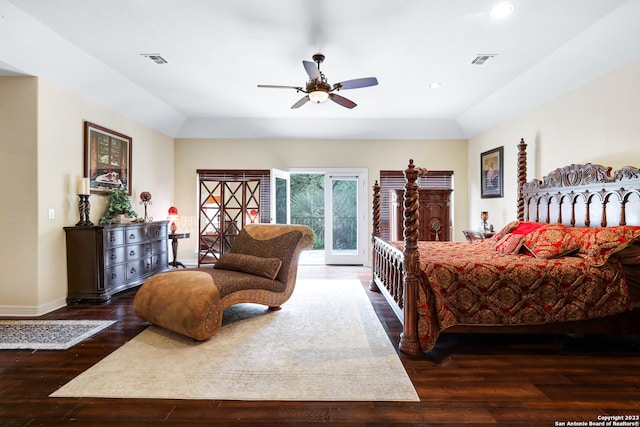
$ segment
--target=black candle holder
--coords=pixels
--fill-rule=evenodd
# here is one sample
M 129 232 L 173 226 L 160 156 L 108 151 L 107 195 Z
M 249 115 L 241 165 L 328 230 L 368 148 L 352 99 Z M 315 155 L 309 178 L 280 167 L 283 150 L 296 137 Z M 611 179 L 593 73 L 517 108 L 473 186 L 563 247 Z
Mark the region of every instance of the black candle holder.
M 80 221 L 75 226 L 93 226 L 94 224 L 90 221 L 89 217 L 90 213 L 90 209 L 89 194 L 79 194 L 79 205 L 78 203 L 80 217 Z
M 153 218 L 152 217 L 148 217 L 147 212 L 147 206 L 152 204 L 152 201 L 150 200 L 141 200 L 139 203 L 144 206 L 144 220 L 145 222 L 149 222 L 153 220 Z
M 152 217 L 148 217 L 147 212 L 147 206 L 151 204 L 152 204 L 151 198 L 152 198 L 151 194 L 147 191 L 143 191 L 140 195 L 140 199 L 141 199 L 139 203 L 144 206 L 144 222 L 149 222 L 153 220 L 153 218 Z

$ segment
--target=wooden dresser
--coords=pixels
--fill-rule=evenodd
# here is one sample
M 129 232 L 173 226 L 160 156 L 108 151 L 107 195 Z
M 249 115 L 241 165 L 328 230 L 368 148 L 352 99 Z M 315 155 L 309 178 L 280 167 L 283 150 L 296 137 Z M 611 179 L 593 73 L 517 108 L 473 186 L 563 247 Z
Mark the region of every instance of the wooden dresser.
M 68 287 L 67 303 L 88 302 L 104 302 L 109 300 L 113 294 L 140 285 L 150 276 L 168 269 L 168 236 L 167 229 L 168 221 L 159 221 L 155 222 L 81 227 L 64 227 L 66 235 Z
M 451 204 L 450 200 L 452 189 L 419 189 L 419 235 L 418 240 L 425 241 L 451 241 L 451 225 L 450 220 L 451 212 Z M 403 240 L 404 220 L 403 214 L 404 208 L 403 204 L 404 192 L 403 188 L 396 190 L 391 190 L 390 199 L 390 240 Z

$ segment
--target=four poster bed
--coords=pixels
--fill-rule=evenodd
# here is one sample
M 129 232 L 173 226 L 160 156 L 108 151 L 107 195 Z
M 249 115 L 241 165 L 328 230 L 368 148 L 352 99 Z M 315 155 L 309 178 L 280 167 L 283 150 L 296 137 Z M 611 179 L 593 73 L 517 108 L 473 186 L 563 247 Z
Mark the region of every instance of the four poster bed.
M 475 242 L 450 242 L 418 241 L 418 175 L 427 172 L 411 162 L 405 172 L 404 213 L 404 242 L 386 242 L 380 236 L 380 188 L 376 181 L 373 200 L 373 257 L 371 290 L 382 292 L 403 325 L 399 348 L 407 354 L 419 354 L 434 347 L 441 332 L 590 333 L 639 333 L 640 327 L 640 169 L 625 167 L 611 174 L 611 168 L 593 164 L 572 165 L 554 170 L 542 179 L 526 182 L 526 144 L 522 139 L 518 146 L 518 218 L 496 233 L 493 238 Z

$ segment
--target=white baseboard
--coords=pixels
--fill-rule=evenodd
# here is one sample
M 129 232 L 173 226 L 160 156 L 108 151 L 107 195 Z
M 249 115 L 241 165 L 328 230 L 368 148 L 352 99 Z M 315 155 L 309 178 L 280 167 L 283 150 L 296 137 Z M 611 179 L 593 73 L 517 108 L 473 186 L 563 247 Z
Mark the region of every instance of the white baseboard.
M 66 299 L 62 298 L 45 304 L 40 306 L 0 306 L 0 316 L 13 317 L 35 317 L 43 315 L 66 306 Z

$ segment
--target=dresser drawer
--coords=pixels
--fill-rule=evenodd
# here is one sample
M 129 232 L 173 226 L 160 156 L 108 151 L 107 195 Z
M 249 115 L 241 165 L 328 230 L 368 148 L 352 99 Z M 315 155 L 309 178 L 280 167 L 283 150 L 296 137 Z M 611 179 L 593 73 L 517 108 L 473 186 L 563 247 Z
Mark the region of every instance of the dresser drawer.
M 165 251 L 165 253 L 159 254 L 154 254 L 152 261 L 152 268 L 156 271 L 161 271 L 167 268 L 169 263 L 168 259 L 168 255 Z
M 117 246 L 120 246 L 124 244 L 124 230 L 121 229 L 117 230 L 105 230 L 104 238 L 104 242 L 105 248 L 109 248 Z
M 139 243 L 143 242 L 148 241 L 148 239 L 146 231 L 147 231 L 145 227 L 138 227 L 134 228 L 130 228 L 125 231 L 125 240 L 126 244 Z
M 151 257 L 147 258 L 141 259 L 127 263 L 126 268 L 126 281 L 133 281 L 143 276 L 149 275 L 153 270 L 153 262 Z
M 127 261 L 130 261 L 142 258 L 151 256 L 151 243 L 145 243 L 139 244 L 127 245 L 126 250 Z
M 120 285 L 124 283 L 126 279 L 125 270 L 125 264 L 120 264 L 105 270 L 105 288 L 107 289 L 115 287 Z
M 154 255 L 167 252 L 167 244 L 168 244 L 166 239 L 162 239 L 164 240 L 160 240 L 152 242 L 152 254 Z
M 151 227 L 150 228 L 149 233 L 151 238 L 154 239 L 166 240 L 167 238 L 167 227 L 163 226 L 155 225 Z
M 118 247 L 112 248 L 105 251 L 104 264 L 105 262 L 105 268 L 107 268 L 126 261 L 125 251 L 125 247 L 122 246 Z

